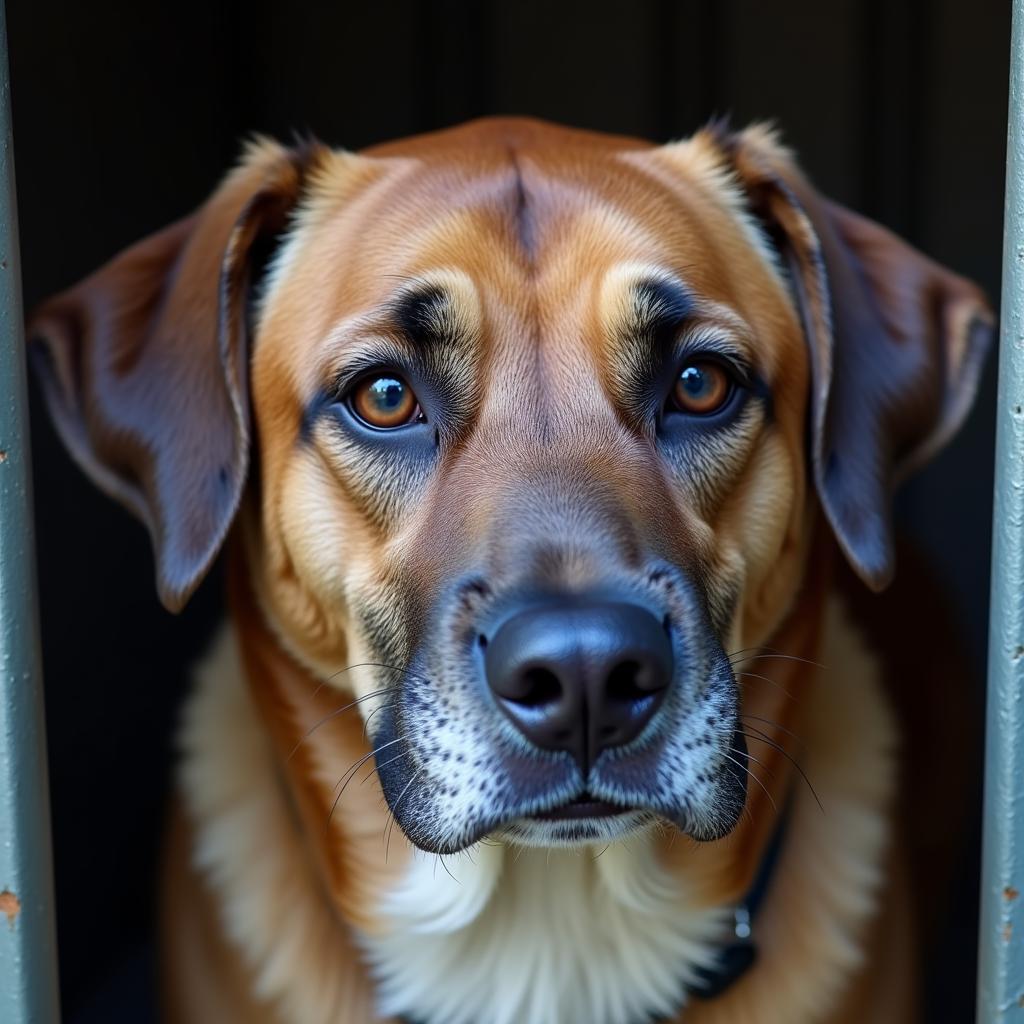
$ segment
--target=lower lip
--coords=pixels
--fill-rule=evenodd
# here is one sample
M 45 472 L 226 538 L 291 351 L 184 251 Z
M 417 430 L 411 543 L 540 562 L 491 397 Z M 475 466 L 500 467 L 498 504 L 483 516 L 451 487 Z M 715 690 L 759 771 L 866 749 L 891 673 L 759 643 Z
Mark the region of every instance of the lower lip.
M 569 803 L 530 816 L 534 819 L 544 821 L 554 821 L 609 817 L 627 813 L 629 808 L 601 801 L 587 800 L 582 800 Z

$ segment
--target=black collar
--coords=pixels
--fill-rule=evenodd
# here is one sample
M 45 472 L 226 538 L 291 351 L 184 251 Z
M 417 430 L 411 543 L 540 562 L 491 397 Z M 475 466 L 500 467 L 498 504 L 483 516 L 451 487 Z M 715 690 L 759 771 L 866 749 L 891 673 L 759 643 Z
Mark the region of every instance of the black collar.
M 747 972 L 757 960 L 757 948 L 753 928 L 756 917 L 767 895 L 782 848 L 789 817 L 788 807 L 780 816 L 751 886 L 742 902 L 735 908 L 732 934 L 720 948 L 714 966 L 698 969 L 698 981 L 688 987 L 689 995 L 702 1000 L 713 999 L 727 990 Z

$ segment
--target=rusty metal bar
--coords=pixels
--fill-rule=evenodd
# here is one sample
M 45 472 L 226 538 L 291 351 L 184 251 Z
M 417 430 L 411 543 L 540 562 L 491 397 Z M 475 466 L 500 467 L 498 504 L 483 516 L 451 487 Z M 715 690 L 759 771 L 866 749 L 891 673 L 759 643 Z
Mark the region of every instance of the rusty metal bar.
M 41 662 L 37 616 L 26 379 L 5 9 L 0 3 L 0 1021 L 7 1024 L 58 1024 L 59 1004 Z
M 1024 1020 L 1024 0 L 1013 0 L 1009 87 L 1009 108 L 996 449 L 987 718 L 977 1021 L 981 1024 Z

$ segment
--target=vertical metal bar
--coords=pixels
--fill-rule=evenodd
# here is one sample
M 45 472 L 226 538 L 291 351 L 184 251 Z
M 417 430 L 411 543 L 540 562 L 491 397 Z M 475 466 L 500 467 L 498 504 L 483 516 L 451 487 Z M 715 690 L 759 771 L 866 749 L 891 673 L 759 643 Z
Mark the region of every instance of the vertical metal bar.
M 998 391 L 990 628 L 979 967 L 978 1022 L 1024 1021 L 1024 0 L 1013 0 L 1010 71 L 999 379 Z
M 59 1021 L 54 910 L 42 685 L 36 599 L 27 402 L 5 9 L 0 2 L 0 1021 L 6 1024 L 55 1024 Z

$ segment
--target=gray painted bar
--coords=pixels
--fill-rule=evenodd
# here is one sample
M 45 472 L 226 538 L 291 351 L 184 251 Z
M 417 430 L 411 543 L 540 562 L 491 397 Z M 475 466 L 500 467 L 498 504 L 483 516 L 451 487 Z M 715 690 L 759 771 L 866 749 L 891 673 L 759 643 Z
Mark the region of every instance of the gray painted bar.
M 1009 111 L 997 421 L 989 659 L 979 965 L 978 1023 L 1024 1021 L 1024 353 L 1024 0 L 1014 0 L 1009 89 Z
M 41 662 L 37 617 L 27 401 L 5 10 L 0 4 L 0 1021 L 4 1024 L 58 1024 L 59 1008 Z

